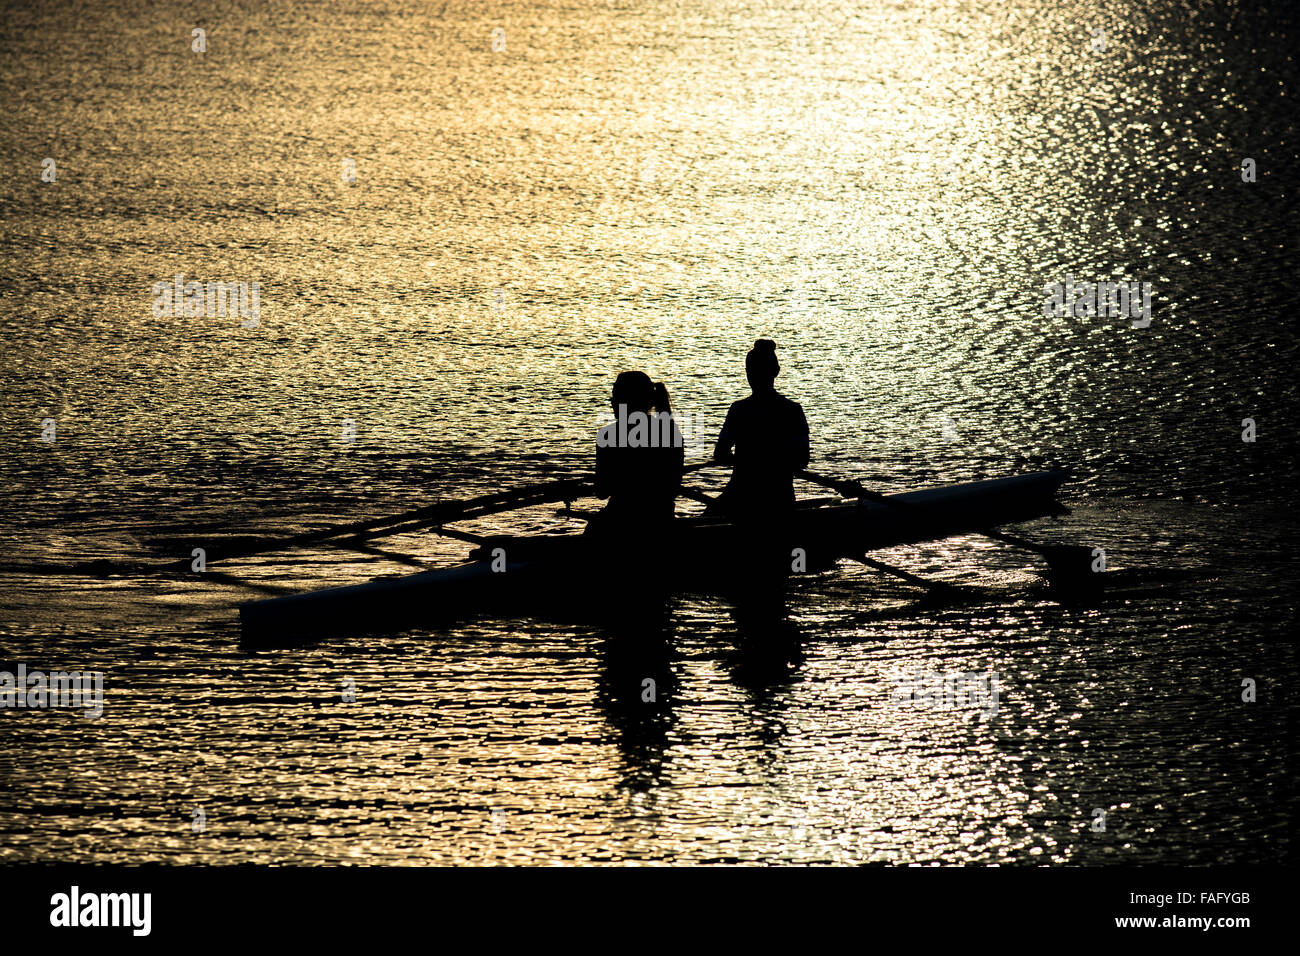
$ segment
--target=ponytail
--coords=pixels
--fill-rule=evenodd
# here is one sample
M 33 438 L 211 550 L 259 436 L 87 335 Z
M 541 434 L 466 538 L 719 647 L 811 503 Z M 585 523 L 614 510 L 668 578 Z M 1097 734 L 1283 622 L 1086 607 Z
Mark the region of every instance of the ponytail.
M 653 404 L 654 408 L 657 413 L 671 413 L 671 408 L 669 395 L 665 385 L 661 382 L 656 382 L 653 386 Z

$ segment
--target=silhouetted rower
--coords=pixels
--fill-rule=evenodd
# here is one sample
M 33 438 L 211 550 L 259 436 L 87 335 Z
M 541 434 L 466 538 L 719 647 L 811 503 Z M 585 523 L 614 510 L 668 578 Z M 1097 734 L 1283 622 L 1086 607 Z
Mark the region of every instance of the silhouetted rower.
M 796 472 L 806 467 L 809 459 L 809 428 L 801 405 L 779 394 L 773 385 L 780 368 L 772 340 L 760 339 L 746 357 L 746 373 L 753 395 L 731 405 L 714 450 L 714 460 L 733 464 L 732 477 L 719 502 L 720 509 L 736 518 L 761 520 L 791 511 L 795 502 L 793 479 Z
M 721 497 L 707 510 L 726 514 L 733 521 L 735 540 L 731 570 L 737 612 L 765 627 L 783 618 L 785 585 L 799 542 L 795 541 L 793 477 L 798 470 L 806 467 L 809 457 L 809 430 L 802 406 L 776 393 L 773 383 L 779 371 L 773 341 L 760 338 L 746 357 L 746 371 L 753 395 L 731 405 L 714 450 L 715 461 L 733 464 L 732 476 Z
M 615 380 L 612 396 L 615 421 L 601 429 L 597 439 L 595 482 L 597 496 L 610 500 L 589 527 L 589 532 L 619 534 L 662 533 L 673 517 L 675 502 L 680 486 L 684 455 L 682 435 L 673 418 L 666 388 L 639 371 L 624 371 Z

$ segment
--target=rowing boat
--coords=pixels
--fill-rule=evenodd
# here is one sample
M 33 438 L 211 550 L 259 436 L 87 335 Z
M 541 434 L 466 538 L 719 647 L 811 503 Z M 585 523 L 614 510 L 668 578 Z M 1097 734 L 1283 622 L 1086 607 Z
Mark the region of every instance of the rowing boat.
M 517 612 L 536 602 L 582 602 L 600 586 L 602 558 L 588 537 L 578 534 L 488 538 L 471 553 L 469 563 L 367 582 L 253 601 L 239 608 L 245 644 L 268 646 L 339 634 L 392 629 L 465 613 Z M 790 541 L 803 552 L 795 572 L 821 573 L 843 558 L 853 558 L 873 550 L 942 539 L 1064 512 L 1054 496 L 1069 472 L 1065 469 L 973 482 L 867 499 L 822 499 L 797 505 Z M 666 575 L 673 590 L 713 590 L 731 581 L 722 569 L 735 568 L 736 527 L 724 519 L 694 516 L 674 519 Z

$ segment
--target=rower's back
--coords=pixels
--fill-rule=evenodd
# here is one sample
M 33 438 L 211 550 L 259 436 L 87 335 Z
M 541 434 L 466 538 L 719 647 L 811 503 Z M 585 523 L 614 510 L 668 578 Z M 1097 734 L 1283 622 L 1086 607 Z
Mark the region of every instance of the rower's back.
M 795 503 L 793 479 L 796 472 L 806 467 L 809 459 L 809 428 L 801 405 L 775 392 L 774 381 L 779 369 L 772 340 L 759 339 L 746 358 L 746 371 L 754 394 L 731 405 L 715 449 L 715 459 L 733 463 L 732 475 L 724 495 L 724 509 L 737 517 L 761 517 L 776 511 L 789 511 Z
M 682 435 L 673 418 L 666 389 L 641 372 L 623 372 L 616 380 L 612 402 L 616 420 L 602 428 L 597 439 L 595 479 L 597 496 L 610 499 L 601 513 L 600 529 L 614 531 L 617 525 L 628 531 L 656 529 L 672 519 L 675 501 L 680 485 L 684 453 Z

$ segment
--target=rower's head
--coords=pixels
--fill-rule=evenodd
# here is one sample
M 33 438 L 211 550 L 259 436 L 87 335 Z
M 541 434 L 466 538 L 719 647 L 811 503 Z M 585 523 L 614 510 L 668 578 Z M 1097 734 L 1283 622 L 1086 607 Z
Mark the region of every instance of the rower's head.
M 755 390 L 772 388 L 780 369 L 776 354 L 776 344 L 770 339 L 758 339 L 746 357 L 746 372 L 749 383 Z
M 626 408 L 627 413 L 640 412 L 649 413 L 655 402 L 655 393 L 654 384 L 648 375 L 640 371 L 624 371 L 617 376 L 612 393 L 612 406 L 617 415 L 621 406 Z

